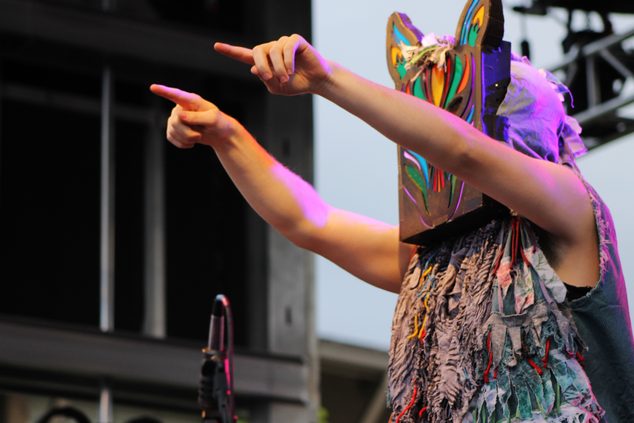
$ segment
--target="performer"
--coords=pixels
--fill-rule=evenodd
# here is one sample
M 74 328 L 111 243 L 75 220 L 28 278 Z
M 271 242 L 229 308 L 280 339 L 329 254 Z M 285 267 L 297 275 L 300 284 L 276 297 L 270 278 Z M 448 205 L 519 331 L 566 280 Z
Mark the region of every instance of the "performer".
M 634 351 L 629 316 L 612 223 L 607 208 L 579 174 L 567 140 L 574 137 L 557 93 L 548 80 L 524 61 L 513 61 L 511 85 L 499 112 L 509 117 L 511 134 L 519 135 L 507 144 L 496 141 L 449 112 L 407 94 L 375 84 L 322 57 L 303 37 L 292 34 L 250 49 L 216 42 L 215 51 L 246 64 L 273 95 L 315 94 L 324 97 L 370 124 L 392 141 L 423 156 L 427 161 L 460 177 L 513 211 L 484 225 L 430 245 L 415 246 L 399 241 L 399 228 L 333 207 L 323 201 L 312 187 L 266 152 L 239 122 L 199 95 L 164 86 L 151 85 L 152 92 L 176 103 L 167 125 L 167 139 L 177 147 L 189 149 L 198 143 L 212 148 L 242 195 L 263 218 L 296 245 L 322 255 L 368 283 L 399 294 L 390 349 L 389 382 L 390 422 L 509 421 L 599 422 L 605 414 L 610 422 L 634 422 Z M 581 289 L 581 298 L 573 299 L 570 293 Z M 590 346 L 587 355 L 581 342 Z

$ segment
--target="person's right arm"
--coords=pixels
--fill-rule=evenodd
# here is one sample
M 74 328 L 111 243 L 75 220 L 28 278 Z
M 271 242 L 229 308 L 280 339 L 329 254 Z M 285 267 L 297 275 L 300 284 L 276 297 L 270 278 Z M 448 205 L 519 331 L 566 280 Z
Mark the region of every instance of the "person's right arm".
M 250 205 L 259 215 L 293 243 L 323 256 L 364 281 L 392 292 L 398 292 L 402 276 L 413 247 L 400 243 L 397 227 L 332 207 L 322 200 L 313 187 L 274 159 L 239 122 L 219 110 L 216 106 L 197 95 L 176 89 L 153 84 L 152 92 L 176 103 L 168 122 L 167 133 L 168 141 L 180 148 L 192 148 L 197 142 L 212 147 L 233 182 Z

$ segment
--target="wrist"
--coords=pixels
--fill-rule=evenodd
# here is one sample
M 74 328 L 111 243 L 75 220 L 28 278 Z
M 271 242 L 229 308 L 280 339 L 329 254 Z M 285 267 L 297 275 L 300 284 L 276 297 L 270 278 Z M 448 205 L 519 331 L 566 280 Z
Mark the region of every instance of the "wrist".
M 326 63 L 324 66 L 324 71 L 325 75 L 317 81 L 315 85 L 310 89 L 310 93 L 324 97 L 326 97 L 326 94 L 331 91 L 334 84 L 334 78 L 336 73 L 338 73 L 340 67 L 337 63 L 330 61 L 326 61 Z
M 234 118 L 219 111 L 216 120 L 213 126 L 203 131 L 202 138 L 198 143 L 212 147 L 215 150 L 228 148 L 240 142 L 247 132 L 245 128 Z

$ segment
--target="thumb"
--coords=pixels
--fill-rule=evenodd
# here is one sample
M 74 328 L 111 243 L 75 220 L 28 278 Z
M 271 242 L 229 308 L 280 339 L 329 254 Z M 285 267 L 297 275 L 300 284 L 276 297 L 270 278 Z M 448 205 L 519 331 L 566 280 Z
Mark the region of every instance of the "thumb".
M 203 111 L 184 111 L 180 112 L 178 116 L 182 122 L 191 127 L 208 127 L 213 126 L 217 124 L 220 118 L 220 111 L 216 108 Z
M 178 89 L 157 84 L 152 84 L 150 87 L 151 92 L 157 95 L 173 102 L 186 110 L 195 111 L 199 111 L 208 110 L 214 108 L 213 104 L 205 100 L 201 97 L 199 95 Z

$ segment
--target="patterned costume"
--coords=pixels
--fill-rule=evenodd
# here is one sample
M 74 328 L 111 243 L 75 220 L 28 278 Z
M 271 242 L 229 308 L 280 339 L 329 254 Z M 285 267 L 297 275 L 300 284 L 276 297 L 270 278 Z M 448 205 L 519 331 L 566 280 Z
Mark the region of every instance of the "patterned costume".
M 542 422 L 598 422 L 605 413 L 594 395 L 583 365 L 591 370 L 594 381 L 609 407 L 606 421 L 617 422 L 634 421 L 634 381 L 634 356 L 623 282 L 618 262 L 612 222 L 605 206 L 589 185 L 588 191 L 592 199 L 599 233 L 601 278 L 597 287 L 581 298 L 570 303 L 566 299 L 566 288 L 548 263 L 540 245 L 539 231 L 527 220 L 511 216 L 496 220 L 456 239 L 447 240 L 432 247 L 421 247 L 413 257 L 403 282 L 394 318 L 389 370 L 389 394 L 394 422 Z M 613 329 L 592 334 L 593 347 L 587 353 L 572 318 L 575 308 L 591 315 L 574 317 L 586 325 L 600 322 Z M 610 309 L 611 316 L 602 312 L 601 307 Z

